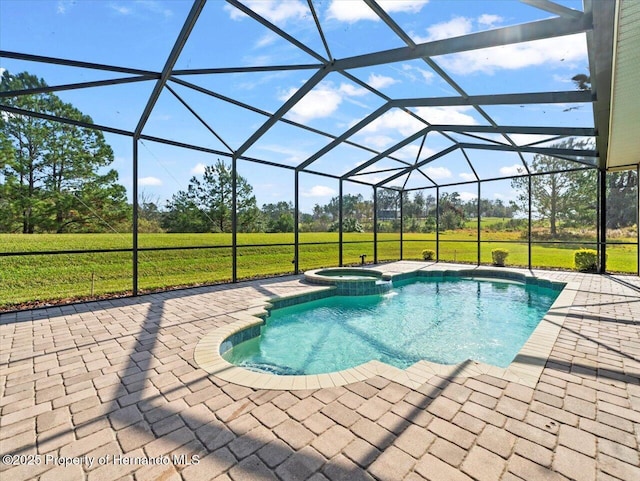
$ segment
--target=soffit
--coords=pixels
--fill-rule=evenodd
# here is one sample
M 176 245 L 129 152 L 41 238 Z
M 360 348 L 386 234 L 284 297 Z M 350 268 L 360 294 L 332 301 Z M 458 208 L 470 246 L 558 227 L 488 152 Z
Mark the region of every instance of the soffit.
M 617 169 L 640 164 L 640 143 L 638 139 L 640 132 L 640 97 L 637 92 L 640 84 L 640 2 L 636 0 L 621 0 L 618 5 L 615 45 L 614 46 L 611 110 L 607 162 L 607 169 Z

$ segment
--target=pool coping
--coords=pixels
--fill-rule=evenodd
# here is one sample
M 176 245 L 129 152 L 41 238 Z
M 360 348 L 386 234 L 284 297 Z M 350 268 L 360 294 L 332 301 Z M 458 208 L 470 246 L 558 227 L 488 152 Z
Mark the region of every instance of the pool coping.
M 446 365 L 423 360 L 403 369 L 375 360 L 344 370 L 324 374 L 302 375 L 277 375 L 251 371 L 234 365 L 225 360 L 220 353 L 221 344 L 234 335 L 254 326 L 263 325 L 263 319 L 268 313 L 267 308 L 275 304 L 292 305 L 300 298 L 311 296 L 317 299 L 333 295 L 334 285 L 306 294 L 272 298 L 265 307 L 254 307 L 232 313 L 236 321 L 208 332 L 197 344 L 194 353 L 195 363 L 210 374 L 229 382 L 257 389 L 288 390 L 300 390 L 336 387 L 365 380 L 379 376 L 414 389 L 429 381 L 432 377 L 455 378 L 475 377 L 484 374 L 532 387 L 537 384 L 577 293 L 579 282 L 567 282 L 546 314 L 507 368 L 502 368 L 469 359 L 453 365 Z M 467 268 L 428 269 L 423 268 L 401 273 L 384 271 L 384 266 L 380 266 L 377 270 L 384 275 L 398 279 L 407 278 L 422 272 L 429 272 L 428 277 L 446 277 L 475 272 L 487 275 L 492 279 L 533 279 L 554 284 L 559 283 L 541 276 L 535 276 L 505 269 Z

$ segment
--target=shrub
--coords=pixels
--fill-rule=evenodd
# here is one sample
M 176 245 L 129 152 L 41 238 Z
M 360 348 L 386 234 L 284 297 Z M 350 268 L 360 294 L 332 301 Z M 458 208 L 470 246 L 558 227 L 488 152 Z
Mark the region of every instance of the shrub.
M 503 266 L 505 265 L 505 261 L 509 254 L 509 251 L 505 249 L 494 249 L 491 251 L 493 264 L 497 266 Z
M 431 216 L 428 216 L 425 221 L 423 226 L 421 230 L 422 230 L 423 233 L 430 233 L 435 232 L 436 228 L 436 221 L 435 217 Z
M 523 231 L 528 237 L 528 219 L 513 218 L 505 221 L 496 222 L 492 224 L 488 225 L 482 228 L 487 232 L 502 232 L 500 231 L 512 232 Z
M 591 249 L 583 249 L 585 248 L 574 251 L 574 261 L 576 270 L 583 272 L 593 272 L 597 271 L 598 267 L 598 251 Z
M 427 261 L 435 260 L 436 254 L 437 253 L 433 250 L 429 249 L 426 249 L 422 251 L 422 255 L 424 260 L 429 260 Z
M 347 218 L 343 220 L 342 228 L 343 226 L 343 232 L 357 232 L 361 233 L 364 232 L 364 229 L 358 220 L 354 218 Z M 339 222 L 335 221 L 329 228 L 329 232 L 339 232 Z

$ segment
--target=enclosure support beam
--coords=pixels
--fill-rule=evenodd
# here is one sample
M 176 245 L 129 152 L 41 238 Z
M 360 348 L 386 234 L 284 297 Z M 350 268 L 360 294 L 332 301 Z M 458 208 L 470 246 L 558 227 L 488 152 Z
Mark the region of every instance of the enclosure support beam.
M 340 59 L 335 62 L 335 70 L 343 70 L 367 67 L 412 60 L 425 57 L 430 57 L 524 42 L 581 33 L 592 29 L 592 17 L 589 13 L 585 13 L 576 18 L 556 18 L 468 34 L 463 36 L 438 40 L 419 44 L 414 47 L 404 47 Z
M 132 213 L 132 292 L 133 296 L 138 296 L 138 139 L 134 137 L 132 146 L 133 150 L 132 162 L 133 166 L 132 205 L 133 212 Z
M 306 45 L 284 31 L 268 20 L 237 0 L 225 0 L 230 4 L 265 27 L 314 58 L 319 61 L 326 62 L 324 58 Z
M 565 17 L 578 18 L 582 13 L 576 10 L 566 7 L 557 4 L 548 0 L 519 0 L 523 3 L 525 3 L 537 8 L 543 10 L 553 13 L 557 15 Z
M 589 91 L 573 91 L 537 92 L 510 94 L 501 94 L 481 95 L 462 97 L 449 96 L 445 97 L 412 98 L 393 100 L 389 103 L 389 107 L 432 107 L 455 106 L 496 105 L 541 104 L 570 103 L 586 103 L 594 101 L 594 95 Z
M 285 114 L 287 113 L 309 92 L 327 76 L 332 70 L 331 66 L 325 66 L 320 69 L 299 89 L 273 114 L 267 120 L 264 124 L 260 127 L 237 149 L 238 155 L 242 155 L 275 124 L 282 119 Z
M 140 136 L 156 103 L 160 96 L 164 87 L 172 73 L 173 68 L 188 39 L 191 32 L 207 0 L 195 0 L 175 43 L 164 66 L 160 76 L 148 100 L 144 110 L 139 120 L 135 130 L 136 137 Z
M 381 181 L 376 184 L 378 186 L 382 186 L 410 172 L 436 160 L 458 149 L 460 147 L 457 145 L 453 145 L 419 162 L 417 162 L 409 167 Z
M 344 179 L 355 175 L 362 171 L 379 160 L 389 156 L 394 152 L 411 143 L 422 136 L 426 134 L 430 131 L 431 127 L 426 127 L 408 137 L 367 161 L 359 165 L 340 177 Z
M 64 91 L 98 87 L 104 86 L 117 85 L 151 80 L 155 79 L 159 76 L 136 76 L 133 77 L 86 82 L 42 87 L 0 92 L 0 98 L 6 98 L 23 96 L 28 95 L 34 95 L 44 93 L 50 93 Z
M 294 274 L 298 275 L 299 271 L 299 216 L 300 218 L 299 209 L 299 172 L 300 171 L 296 170 L 294 176 L 294 256 L 293 260 L 294 266 Z
M 299 170 L 304 169 L 334 148 L 341 144 L 347 139 L 378 118 L 390 109 L 390 104 L 386 103 L 377 109 L 338 137 L 297 166 Z
M 228 67 L 210 68 L 188 69 L 173 70 L 172 76 L 210 75 L 221 74 L 244 73 L 267 72 L 293 71 L 306 70 L 315 70 L 322 67 L 325 63 L 319 63 L 317 64 L 299 64 L 283 65 L 261 66 L 250 66 Z
M 126 136 L 133 137 L 134 133 L 126 130 L 113 128 L 108 126 L 60 117 L 39 112 L 30 111 L 6 105 L 0 104 L 0 112 L 8 112 L 17 115 L 37 118 L 79 127 Z
M 8 51 L 0 50 L 0 58 L 8 58 L 27 61 L 82 68 L 123 73 L 134 75 L 140 75 L 159 76 L 159 72 L 102 64 L 44 56 Z
M 374 264 L 378 264 L 378 238 L 377 205 L 377 187 L 373 185 L 373 225 L 374 247 Z
M 577 158 L 571 161 L 596 168 L 596 163 L 580 160 L 576 157 L 584 157 L 597 158 L 599 153 L 595 150 L 587 149 L 568 149 L 553 147 L 542 147 L 522 146 L 515 148 L 507 145 L 491 144 L 460 143 L 458 146 L 461 148 L 470 149 L 516 152 L 523 152 L 530 153 L 553 156 L 572 156 Z
M 471 125 L 433 124 L 429 126 L 432 131 L 441 132 L 474 133 L 497 133 L 501 134 L 510 133 L 538 135 L 586 136 L 595 136 L 597 131 L 593 128 L 569 127 L 517 126 L 508 126 L 500 125 L 496 126 L 486 125 Z
M 338 218 L 339 226 L 339 266 L 342 267 L 343 265 L 343 181 L 344 180 L 340 179 L 339 184 L 339 220 Z

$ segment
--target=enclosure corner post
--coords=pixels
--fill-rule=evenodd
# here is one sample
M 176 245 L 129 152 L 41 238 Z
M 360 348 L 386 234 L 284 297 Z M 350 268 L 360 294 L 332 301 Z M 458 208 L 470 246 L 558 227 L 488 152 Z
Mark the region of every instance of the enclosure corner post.
M 440 224 L 439 226 L 440 216 L 440 189 L 438 185 L 436 188 L 436 262 L 439 262 L 440 244 L 439 234 L 440 228 L 439 230 Z
M 481 265 L 481 183 L 482 182 L 478 181 L 477 190 L 477 265 Z
M 237 272 L 237 157 L 234 153 L 232 157 L 232 173 L 231 177 L 232 183 L 232 210 L 231 214 L 232 226 L 232 282 L 235 283 L 238 281 Z
M 294 257 L 293 261 L 294 265 L 294 274 L 298 275 L 299 271 L 299 224 L 300 220 L 299 207 L 299 170 L 296 169 L 294 179 Z
M 399 201 L 400 212 L 400 260 L 403 260 L 403 242 L 404 220 L 404 216 L 403 212 L 404 202 L 404 190 L 403 190 L 399 192 L 400 202 Z
M 339 184 L 339 214 L 338 212 L 339 217 L 338 221 L 339 225 L 339 266 L 343 266 L 343 179 L 340 179 Z
M 531 270 L 532 268 L 532 200 L 531 196 L 532 186 L 532 177 L 529 173 L 528 178 L 528 230 L 527 235 L 528 243 L 527 241 L 528 251 L 528 269 Z
M 132 290 L 133 296 L 138 296 L 138 212 L 139 208 L 138 203 L 138 137 L 134 136 L 133 139 L 133 167 L 132 206 L 133 211 L 132 212 Z
M 606 169 L 599 169 L 598 174 L 598 250 L 600 262 L 599 265 L 599 273 L 606 273 L 607 268 L 606 261 L 607 254 L 606 243 L 606 196 L 607 184 Z
M 374 264 L 378 264 L 378 236 L 377 207 L 377 186 L 373 186 L 373 225 L 374 247 Z

